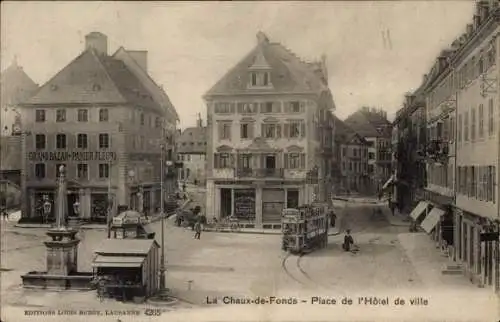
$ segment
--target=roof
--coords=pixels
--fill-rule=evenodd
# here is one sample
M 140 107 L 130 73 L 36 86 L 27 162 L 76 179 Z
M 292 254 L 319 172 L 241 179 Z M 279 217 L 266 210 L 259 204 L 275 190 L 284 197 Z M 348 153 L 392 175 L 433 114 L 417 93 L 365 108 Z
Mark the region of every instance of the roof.
M 142 266 L 143 262 L 145 261 L 145 257 L 141 256 L 109 256 L 97 255 L 94 259 L 92 263 L 92 267 L 138 267 Z
M 143 83 L 153 95 L 153 97 L 157 102 L 159 104 L 165 108 L 167 113 L 173 116 L 175 120 L 179 120 L 178 114 L 175 108 L 167 94 L 162 87 L 157 84 L 152 78 L 147 71 L 142 68 L 138 63 L 130 54 L 132 52 L 144 52 L 146 51 L 129 50 L 125 50 L 122 46 L 111 56 L 114 58 L 123 61 L 134 75 L 141 79 Z
M 108 255 L 112 254 L 119 255 L 117 254 L 138 255 L 147 255 L 151 248 L 156 244 L 157 248 L 159 245 L 155 240 L 149 239 L 106 239 L 94 252 L 98 254 Z
M 361 109 L 350 115 L 344 122 L 361 136 L 366 138 L 369 137 L 383 137 L 391 135 L 391 123 L 384 117 L 375 112 L 363 110 Z M 377 130 L 379 127 L 381 130 Z
M 77 57 L 40 88 L 38 92 L 24 103 L 29 105 L 46 104 L 61 104 L 76 103 L 97 104 L 101 103 L 114 104 L 132 104 L 136 106 L 152 109 L 163 112 L 161 108 L 153 99 L 151 94 L 142 83 L 127 67 L 123 62 L 106 55 L 98 54 L 92 49 L 88 49 Z
M 352 141 L 353 139 L 357 137 L 362 143 L 366 143 L 365 139 L 345 123 L 332 113 L 332 117 L 334 118 L 335 124 L 335 140 L 339 143 L 348 143 Z
M 290 93 L 316 93 L 324 91 L 329 91 L 328 87 L 317 74 L 312 65 L 301 60 L 292 52 L 279 43 L 268 42 L 267 37 L 265 41 L 260 41 L 254 49 L 232 68 L 206 93 L 205 97 L 217 95 L 231 95 L 241 93 L 248 93 L 247 84 L 249 68 L 270 68 L 272 88 L 259 90 L 264 91 Z
M 176 140 L 177 146 L 177 153 L 194 154 L 205 154 L 207 145 L 206 144 L 207 140 L 206 133 L 206 127 L 189 127 L 191 128 L 186 128 Z
M 1 73 L 0 82 L 1 95 L 0 98 L 2 107 L 9 105 L 16 105 L 32 96 L 38 89 L 38 85 L 24 72 L 23 68 L 19 66 L 15 62 Z

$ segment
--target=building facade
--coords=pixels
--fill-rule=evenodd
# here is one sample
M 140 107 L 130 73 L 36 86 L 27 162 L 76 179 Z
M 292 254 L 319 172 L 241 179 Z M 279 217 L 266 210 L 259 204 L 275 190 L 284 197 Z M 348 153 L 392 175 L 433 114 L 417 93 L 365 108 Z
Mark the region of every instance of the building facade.
M 368 143 L 363 137 L 358 134 L 339 119 L 335 117 L 335 135 L 336 159 L 338 160 L 339 168 L 338 174 L 334 176 L 335 180 L 334 189 L 335 194 L 348 194 L 353 193 L 366 194 L 370 194 L 370 185 L 368 173 Z
M 139 75 L 137 67 L 131 66 L 133 57 L 127 57 L 123 51 L 120 58 L 108 55 L 107 36 L 94 31 L 86 36 L 85 48 L 83 52 L 40 88 L 39 92 L 22 104 L 23 152 L 23 176 L 26 206 L 21 216 L 31 218 L 41 216 L 43 199 L 54 203 L 57 173 L 60 165 L 65 165 L 68 184 L 68 215 L 77 215 L 84 220 L 105 220 L 110 205 L 113 214 L 119 206 L 128 207 L 150 213 L 160 207 L 160 153 L 163 146 L 167 159 L 173 160 L 174 142 L 168 131 L 175 133 L 176 119 L 172 115 L 173 106 L 167 107 L 156 98 L 160 89 L 153 90 Z M 74 204 L 79 201 L 79 214 L 74 214 Z M 170 107 L 170 116 L 166 111 Z
M 480 285 L 500 291 L 500 258 L 499 237 L 500 215 L 498 182 L 499 178 L 498 170 L 500 159 L 499 98 L 499 71 L 498 67 L 500 44 L 500 10 L 497 1 L 478 1 L 476 7 L 476 12 L 473 18 L 473 24 L 467 25 L 466 32 L 453 42 L 450 49 L 442 51 L 436 60 L 423 86 L 426 99 L 427 137 L 427 145 L 425 155 L 427 170 L 427 182 L 422 200 L 410 215 L 421 223 L 421 227 L 433 237 L 440 246 L 452 246 L 450 256 L 463 267 L 465 273 L 470 280 Z
M 405 96 L 404 106 L 397 112 L 393 126 L 393 135 L 392 139 L 393 155 L 393 171 L 395 178 L 392 195 L 392 201 L 396 203 L 401 211 L 406 212 L 410 211 L 423 196 L 424 189 L 427 181 L 425 156 L 427 145 L 426 140 L 427 126 L 426 119 L 425 98 L 422 85 L 414 92 Z
M 333 149 L 333 121 L 331 112 L 334 108 L 334 102 L 328 87 L 325 62 L 311 64 L 303 62 L 281 44 L 272 42 L 262 33 L 257 33 L 258 44 L 251 52 L 222 78 L 205 96 L 207 110 L 207 214 L 218 218 L 235 215 L 250 226 L 268 228 L 275 228 L 281 221 L 281 210 L 318 200 L 326 200 L 332 191 L 329 187 Z
M 176 141 L 177 149 L 177 160 L 182 163 L 182 168 L 179 169 L 178 174 L 178 181 L 204 185 L 206 184 L 206 149 L 207 145 L 206 132 L 206 127 L 202 125 L 202 121 L 200 118 L 196 127 L 186 128 L 181 134 Z
M 344 122 L 366 140 L 368 144 L 368 172 L 370 179 L 370 189 L 373 194 L 378 193 L 391 176 L 392 154 L 391 139 L 392 141 L 392 125 L 387 118 L 387 114 L 384 110 L 365 107 L 362 108 L 349 116 Z

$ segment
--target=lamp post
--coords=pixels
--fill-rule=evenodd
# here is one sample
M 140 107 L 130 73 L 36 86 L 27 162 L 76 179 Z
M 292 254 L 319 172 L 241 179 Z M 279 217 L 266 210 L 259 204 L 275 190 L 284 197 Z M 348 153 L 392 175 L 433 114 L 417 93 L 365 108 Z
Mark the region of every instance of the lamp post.
M 161 143 L 160 147 L 161 151 L 160 164 L 160 173 L 161 171 L 160 180 L 160 205 L 161 227 L 161 250 L 160 277 L 160 292 L 163 292 L 165 289 L 165 264 L 166 266 L 165 259 L 165 253 L 164 230 L 164 175 L 165 177 L 164 168 L 164 155 L 165 145 Z

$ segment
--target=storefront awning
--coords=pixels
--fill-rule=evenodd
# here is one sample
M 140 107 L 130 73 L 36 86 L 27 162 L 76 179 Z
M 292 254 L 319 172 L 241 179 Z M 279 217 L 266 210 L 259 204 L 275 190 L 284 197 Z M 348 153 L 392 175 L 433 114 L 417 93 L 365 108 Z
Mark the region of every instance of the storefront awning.
M 410 214 L 410 216 L 413 220 L 417 220 L 421 215 L 427 208 L 429 205 L 429 203 L 425 201 L 421 201 L 413 210 Z
M 389 186 L 390 185 L 395 181 L 395 177 L 396 176 L 392 175 L 391 176 L 383 186 L 382 189 L 383 190 L 387 189 Z
M 434 207 L 429 213 L 426 217 L 421 224 L 421 227 L 428 233 L 430 233 L 435 227 L 440 220 L 441 216 L 445 214 L 445 211 L 437 207 Z
M 99 267 L 128 268 L 141 267 L 146 257 L 132 256 L 108 256 L 98 255 L 94 260 L 92 264 L 93 267 Z

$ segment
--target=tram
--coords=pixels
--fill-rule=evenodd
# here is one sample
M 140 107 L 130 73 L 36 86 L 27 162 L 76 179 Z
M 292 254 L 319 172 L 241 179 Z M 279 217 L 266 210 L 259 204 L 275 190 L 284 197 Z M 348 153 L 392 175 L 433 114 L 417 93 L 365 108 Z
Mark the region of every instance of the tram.
M 282 250 L 300 254 L 311 252 L 316 249 L 326 247 L 328 242 L 329 219 L 327 206 L 323 204 L 312 204 L 300 206 L 297 209 L 291 208 L 284 209 L 282 213 Z

